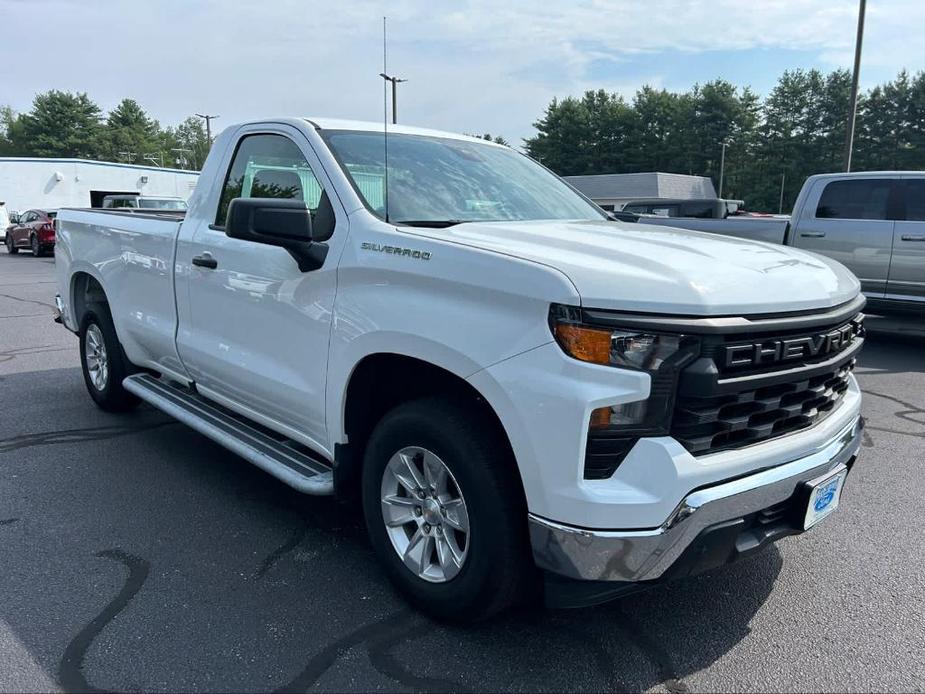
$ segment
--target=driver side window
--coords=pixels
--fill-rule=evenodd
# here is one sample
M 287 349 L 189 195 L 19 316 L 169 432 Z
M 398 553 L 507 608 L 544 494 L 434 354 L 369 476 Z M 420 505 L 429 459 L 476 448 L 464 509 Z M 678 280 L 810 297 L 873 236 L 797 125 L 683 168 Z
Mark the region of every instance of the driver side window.
M 326 196 L 299 147 L 286 136 L 273 134 L 257 134 L 243 137 L 239 142 L 230 166 L 222 191 L 215 220 L 215 226 L 224 227 L 230 200 L 241 197 L 302 199 L 314 215 L 323 203 L 330 207 Z

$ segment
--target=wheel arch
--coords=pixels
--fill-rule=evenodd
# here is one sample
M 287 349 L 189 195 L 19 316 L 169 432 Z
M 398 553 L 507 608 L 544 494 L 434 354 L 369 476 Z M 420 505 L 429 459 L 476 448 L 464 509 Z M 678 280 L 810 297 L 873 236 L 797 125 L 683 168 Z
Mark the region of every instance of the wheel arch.
M 359 480 L 366 443 L 374 427 L 388 411 L 403 403 L 429 396 L 445 394 L 465 404 L 484 420 L 504 446 L 507 457 L 513 467 L 522 494 L 524 489 L 513 447 L 500 417 L 488 399 L 462 375 L 425 359 L 400 353 L 383 351 L 366 355 L 357 362 L 346 381 L 342 397 L 340 429 L 342 443 L 334 443 L 335 474 L 335 489 L 340 498 L 354 498 L 359 488 Z
M 73 272 L 70 279 L 70 307 L 75 325 L 78 330 L 88 306 L 92 303 L 103 303 L 108 305 L 109 301 L 102 283 L 98 277 L 85 269 L 78 269 Z

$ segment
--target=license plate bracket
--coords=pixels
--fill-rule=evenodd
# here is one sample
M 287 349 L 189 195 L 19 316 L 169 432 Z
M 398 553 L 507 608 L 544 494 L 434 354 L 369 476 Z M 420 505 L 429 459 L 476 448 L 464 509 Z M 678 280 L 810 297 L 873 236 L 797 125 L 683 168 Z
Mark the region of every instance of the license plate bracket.
M 837 468 L 804 484 L 807 500 L 805 514 L 803 520 L 803 529 L 807 530 L 829 516 L 838 508 L 842 491 L 848 471 L 846 466 L 840 464 Z

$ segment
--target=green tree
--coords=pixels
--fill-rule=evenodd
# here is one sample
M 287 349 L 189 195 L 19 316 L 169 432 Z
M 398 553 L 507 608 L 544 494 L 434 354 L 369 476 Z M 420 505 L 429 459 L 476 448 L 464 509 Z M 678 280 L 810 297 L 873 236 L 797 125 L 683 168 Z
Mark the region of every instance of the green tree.
M 160 161 L 163 157 L 161 130 L 158 122 L 150 118 L 135 100 L 126 98 L 108 114 L 103 141 L 103 155 L 109 160 L 129 163 L 150 164 L 151 160 L 145 157 L 155 157 Z
M 42 157 L 74 157 L 91 158 L 99 155 L 102 148 L 101 136 L 102 132 L 100 108 L 84 93 L 74 93 L 52 90 L 35 96 L 31 111 L 22 116 L 22 137 L 27 146 L 29 154 Z
M 474 135 L 474 137 L 499 144 L 509 146 L 508 141 L 504 137 L 500 136 L 493 136 L 487 132 L 481 135 Z
M 161 134 L 162 146 L 167 155 L 170 165 L 193 170 L 201 170 L 211 146 L 208 140 L 206 130 L 200 118 L 190 116 L 175 128 L 168 128 Z
M 26 156 L 30 153 L 24 136 L 22 116 L 18 114 L 9 106 L 0 107 L 0 156 Z

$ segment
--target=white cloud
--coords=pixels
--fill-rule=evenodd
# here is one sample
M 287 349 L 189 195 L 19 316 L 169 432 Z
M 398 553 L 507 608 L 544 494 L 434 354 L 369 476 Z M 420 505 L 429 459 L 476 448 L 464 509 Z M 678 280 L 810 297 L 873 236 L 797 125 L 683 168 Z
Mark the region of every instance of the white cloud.
M 672 63 L 681 54 L 761 48 L 809 51 L 823 67 L 851 65 L 857 5 L 849 0 L 681 1 L 676 0 L 555 2 L 479 0 L 457 3 L 417 0 L 339 2 L 204 0 L 151 0 L 144 2 L 41 0 L 0 0 L 0 22 L 8 39 L 0 43 L 1 101 L 26 110 L 34 92 L 53 88 L 86 91 L 107 109 L 124 96 L 132 96 L 165 123 L 173 123 L 198 110 L 221 114 L 220 124 L 270 114 L 311 114 L 372 119 L 381 118 L 381 16 L 390 16 L 390 70 L 410 80 L 399 87 L 400 120 L 451 130 L 490 131 L 515 139 L 531 134 L 530 126 L 551 98 L 599 87 L 630 94 L 644 82 L 673 84 Z M 864 69 L 922 67 L 925 51 L 918 34 L 925 18 L 925 4 L 917 0 L 883 0 L 869 4 Z M 624 62 L 642 54 L 658 55 L 667 51 L 665 63 L 640 75 L 622 71 L 610 80 L 589 80 L 588 69 L 599 58 Z M 15 36 L 34 35 L 39 49 L 25 54 Z

